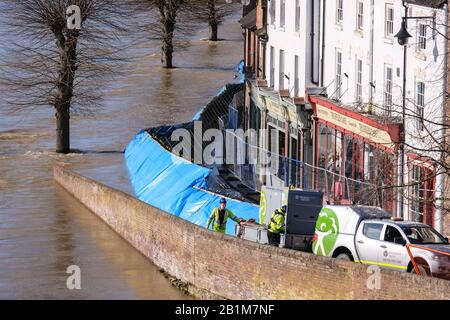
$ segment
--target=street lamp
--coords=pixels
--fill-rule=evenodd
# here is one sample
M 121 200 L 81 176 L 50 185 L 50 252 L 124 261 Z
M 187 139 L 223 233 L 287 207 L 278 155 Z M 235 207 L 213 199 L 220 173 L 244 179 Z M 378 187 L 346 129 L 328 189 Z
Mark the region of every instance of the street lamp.
M 402 104 L 402 130 L 400 138 L 400 174 L 398 198 L 398 216 L 404 219 L 404 186 L 405 164 L 405 155 L 406 129 L 405 125 L 406 111 L 406 83 L 407 53 L 407 46 L 409 38 L 413 38 L 407 29 L 407 20 L 414 19 L 414 20 L 429 19 L 433 19 L 433 40 L 435 37 L 435 32 L 436 16 L 408 17 L 408 8 L 404 0 L 403 5 L 405 9 L 405 15 L 402 19 L 401 27 L 399 31 L 395 36 L 399 44 L 404 47 L 403 83 Z
M 409 38 L 411 38 L 412 37 L 407 30 L 406 24 L 406 20 L 404 19 L 401 24 L 401 28 L 400 31 L 393 37 L 397 38 L 398 42 L 401 46 L 406 46 L 408 43 Z

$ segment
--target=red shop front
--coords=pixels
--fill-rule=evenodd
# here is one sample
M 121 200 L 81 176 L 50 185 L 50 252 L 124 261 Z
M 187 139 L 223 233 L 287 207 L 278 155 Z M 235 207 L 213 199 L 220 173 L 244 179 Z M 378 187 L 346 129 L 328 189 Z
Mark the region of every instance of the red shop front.
M 397 123 L 383 124 L 374 117 L 365 116 L 347 108 L 340 106 L 325 98 L 316 96 L 309 96 L 309 100 L 313 108 L 315 116 L 314 127 L 314 165 L 317 169 L 312 173 L 315 187 L 325 192 L 328 202 L 336 204 L 357 204 L 381 206 L 390 212 L 394 213 L 396 206 L 396 192 L 393 186 L 397 185 L 397 147 L 399 139 L 401 124 Z
M 435 196 L 435 182 L 436 168 L 426 159 L 414 154 L 409 153 L 407 156 L 408 180 L 408 192 L 407 203 L 409 216 L 406 219 L 425 223 L 431 226 L 434 226 Z

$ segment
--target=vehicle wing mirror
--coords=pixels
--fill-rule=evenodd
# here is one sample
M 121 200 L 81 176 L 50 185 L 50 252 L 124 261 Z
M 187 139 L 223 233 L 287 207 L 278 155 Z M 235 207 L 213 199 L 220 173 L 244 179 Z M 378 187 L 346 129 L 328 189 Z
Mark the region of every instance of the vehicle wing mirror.
M 449 242 L 449 238 L 447 236 L 445 239 L 448 244 Z
M 406 245 L 406 242 L 403 237 L 395 237 L 394 239 L 394 243 L 397 244 Z

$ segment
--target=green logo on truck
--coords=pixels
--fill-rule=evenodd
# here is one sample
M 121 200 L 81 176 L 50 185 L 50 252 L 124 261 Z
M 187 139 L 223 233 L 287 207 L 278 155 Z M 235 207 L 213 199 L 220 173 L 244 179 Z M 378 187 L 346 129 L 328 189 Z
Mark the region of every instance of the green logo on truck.
M 316 238 L 313 243 L 313 250 L 314 254 L 321 256 L 328 256 L 333 249 L 338 237 L 339 231 L 339 223 L 338 218 L 335 212 L 328 208 L 323 208 L 319 214 L 318 219 L 316 223 L 316 231 L 315 229 Z

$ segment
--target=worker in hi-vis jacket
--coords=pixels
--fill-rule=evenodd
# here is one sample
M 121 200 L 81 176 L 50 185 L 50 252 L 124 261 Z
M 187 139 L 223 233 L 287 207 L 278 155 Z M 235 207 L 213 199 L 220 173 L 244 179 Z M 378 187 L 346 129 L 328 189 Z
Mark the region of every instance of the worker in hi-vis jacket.
M 226 207 L 227 202 L 225 198 L 220 198 L 220 207 L 213 210 L 207 222 L 206 227 L 208 230 L 212 222 L 212 229 L 214 232 L 225 233 L 226 231 L 226 226 L 228 218 L 229 218 L 238 223 L 242 222 L 244 220 L 235 216 L 232 211 L 228 210 Z
M 286 205 L 283 205 L 281 209 L 278 209 L 273 212 L 272 215 L 268 228 L 268 238 L 269 244 L 275 246 L 279 246 L 280 242 L 281 234 L 285 234 L 285 223 L 287 207 Z

